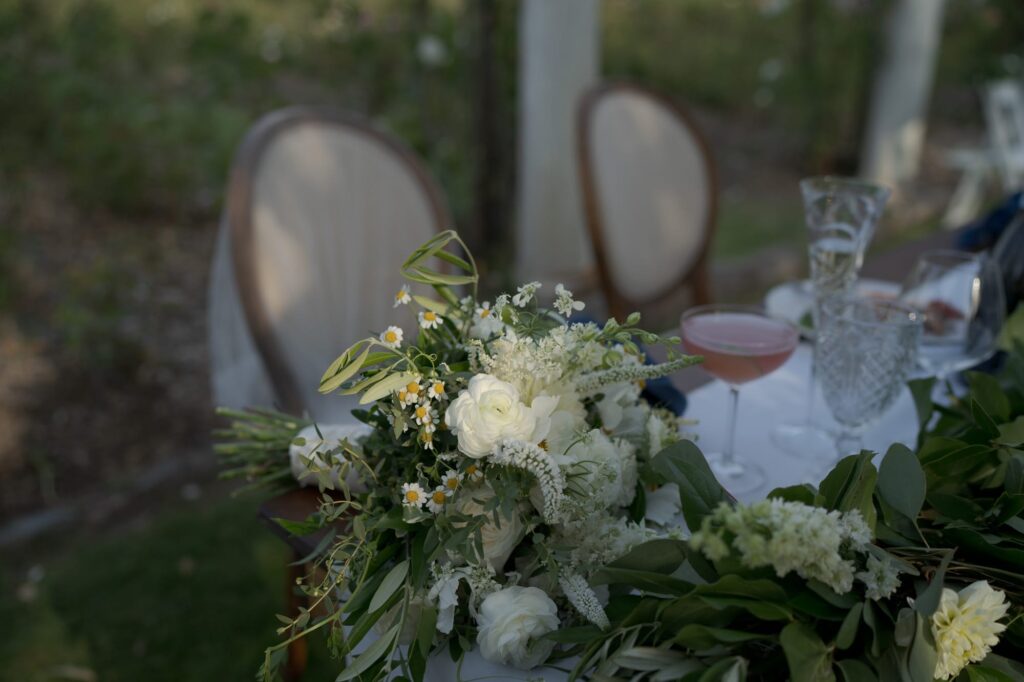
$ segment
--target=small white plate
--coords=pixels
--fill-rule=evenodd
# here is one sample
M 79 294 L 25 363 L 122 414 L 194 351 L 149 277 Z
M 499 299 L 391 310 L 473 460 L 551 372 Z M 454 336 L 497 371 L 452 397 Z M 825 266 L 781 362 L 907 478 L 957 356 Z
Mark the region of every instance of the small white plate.
M 766 313 L 787 320 L 798 326 L 805 333 L 813 333 L 813 329 L 806 325 L 806 317 L 810 312 L 813 298 L 810 280 L 787 282 L 773 287 L 767 294 L 764 301 Z M 874 279 L 863 279 L 857 281 L 856 292 L 865 295 L 875 295 L 885 297 L 894 297 L 899 294 L 900 286 L 892 282 Z

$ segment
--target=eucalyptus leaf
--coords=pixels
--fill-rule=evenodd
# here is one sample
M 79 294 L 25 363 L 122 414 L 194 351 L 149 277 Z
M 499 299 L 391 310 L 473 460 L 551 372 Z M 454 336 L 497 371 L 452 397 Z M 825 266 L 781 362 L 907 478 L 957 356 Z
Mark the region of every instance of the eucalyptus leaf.
M 857 659 L 848 659 L 837 661 L 835 665 L 839 669 L 843 682 L 878 682 L 878 678 L 872 669 L 865 663 Z
M 721 503 L 735 501 L 716 480 L 703 455 L 694 443 L 685 439 L 668 446 L 651 459 L 651 468 L 668 482 L 673 482 L 678 485 L 681 505 L 687 525 L 691 528 L 699 528 L 703 518 L 709 514 Z
M 904 445 L 897 443 L 890 447 L 881 463 L 878 474 L 877 489 L 883 499 L 907 518 L 913 520 L 917 518 L 926 497 L 926 477 L 916 456 Z
M 862 617 L 864 606 L 863 602 L 859 602 L 850 609 L 839 630 L 836 636 L 836 647 L 841 650 L 849 649 L 854 642 Z
M 381 608 L 404 583 L 409 570 L 409 564 L 408 560 L 404 560 L 393 567 L 386 576 L 374 594 L 370 602 L 368 609 L 370 612 L 374 612 Z
M 389 376 L 376 383 L 373 387 L 366 391 L 360 399 L 360 404 L 369 404 L 401 388 L 412 381 L 415 377 L 415 374 L 406 372 Z
M 718 661 L 710 667 L 698 678 L 698 682 L 742 682 L 746 680 L 748 664 L 745 658 L 734 656 Z
M 932 576 L 931 580 L 924 589 L 919 591 L 914 603 L 914 610 L 921 615 L 929 617 L 935 612 L 938 607 L 944 585 L 945 573 L 954 554 L 953 549 L 944 550 L 944 555 Z
M 874 453 L 863 450 L 860 454 L 844 457 L 826 477 L 819 487 L 818 501 L 826 508 L 841 511 L 860 510 L 870 528 L 874 527 L 875 512 L 872 497 L 877 477 L 877 471 L 871 461 Z
M 400 625 L 396 624 L 381 638 L 374 642 L 349 665 L 345 667 L 336 678 L 336 682 L 342 682 L 355 678 L 366 671 L 389 651 L 398 634 Z
M 794 622 L 784 627 L 779 637 L 789 669 L 792 682 L 835 682 L 835 675 L 832 668 L 830 651 L 813 629 L 804 623 Z
M 319 387 L 319 392 L 325 394 L 331 393 L 361 370 L 367 358 L 370 353 L 371 347 L 368 345 L 355 360 L 339 369 L 332 377 L 323 379 Z

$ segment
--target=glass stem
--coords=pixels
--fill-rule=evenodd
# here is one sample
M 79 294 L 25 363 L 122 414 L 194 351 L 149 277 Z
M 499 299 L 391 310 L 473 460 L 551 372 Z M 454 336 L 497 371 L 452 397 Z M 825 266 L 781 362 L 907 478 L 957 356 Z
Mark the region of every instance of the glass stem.
M 862 440 L 860 432 L 848 429 L 842 429 L 836 437 L 836 447 L 840 458 L 859 453 L 862 447 Z
M 805 424 L 809 427 L 813 425 L 813 418 L 816 393 L 816 364 L 813 351 L 809 364 L 809 380 L 808 399 L 806 407 Z
M 722 463 L 727 466 L 734 464 L 734 447 L 737 417 L 739 390 L 737 386 L 729 385 L 730 395 L 727 416 L 727 430 L 725 444 L 722 453 Z

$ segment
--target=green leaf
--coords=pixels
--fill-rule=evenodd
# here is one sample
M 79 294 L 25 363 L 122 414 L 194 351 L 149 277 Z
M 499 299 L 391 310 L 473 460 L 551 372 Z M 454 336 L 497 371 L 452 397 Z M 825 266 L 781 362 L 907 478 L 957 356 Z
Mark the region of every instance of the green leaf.
M 717 662 L 710 667 L 698 678 L 698 682 L 741 682 L 746 679 L 748 663 L 744 658 L 737 656 L 724 659 Z
M 372 644 L 338 675 L 335 682 L 341 682 L 355 678 L 367 670 L 388 652 L 398 634 L 400 625 L 396 624 L 383 636 Z
M 689 553 L 687 542 L 683 540 L 663 539 L 656 539 L 638 545 L 621 557 L 608 564 L 611 568 L 619 568 L 665 574 L 673 574 L 686 560 Z
M 416 376 L 412 373 L 406 372 L 391 375 L 379 381 L 371 388 L 366 391 L 360 399 L 359 404 L 369 404 L 399 389 L 409 383 Z
M 999 436 L 1000 431 L 995 421 L 980 403 L 972 397 L 969 402 L 972 417 L 975 423 L 984 433 L 988 439 L 994 439 Z
M 381 608 L 403 584 L 409 569 L 409 564 L 408 560 L 404 560 L 391 569 L 375 592 L 367 610 L 374 612 Z
M 945 573 L 954 554 L 954 549 L 943 550 L 944 555 L 938 567 L 935 571 L 930 581 L 924 589 L 919 591 L 914 603 L 914 611 L 929 618 L 936 610 L 939 604 L 944 583 Z
M 997 443 L 1013 447 L 1024 445 L 1024 414 L 1010 422 L 1002 424 L 998 427 L 999 435 L 996 441 Z
M 835 662 L 840 672 L 843 682 L 878 682 L 878 678 L 868 665 L 861 661 L 856 659 L 848 659 Z
M 861 620 L 864 606 L 863 602 L 859 602 L 850 609 L 842 623 L 836 637 L 836 648 L 843 650 L 848 649 L 854 642 Z
M 592 582 L 597 585 L 614 583 L 624 585 L 650 593 L 677 596 L 690 593 L 695 588 L 693 584 L 664 574 L 644 571 L 606 567 L 597 571 L 593 577 Z
M 926 428 L 934 413 L 934 405 L 932 399 L 936 378 L 932 377 L 928 378 L 910 380 L 907 385 L 911 393 L 917 415 L 919 428 L 922 431 Z
M 759 618 L 766 620 L 782 620 L 790 618 L 792 613 L 786 604 L 786 593 L 776 582 L 762 579 L 749 580 L 734 574 L 724 575 L 715 583 L 696 586 L 691 593 L 709 604 L 720 607 L 735 606 L 746 610 Z
M 1007 422 L 1010 416 L 1010 406 L 1008 398 L 996 378 L 990 375 L 978 372 L 967 372 L 967 376 L 970 389 L 970 395 L 984 410 L 992 419 L 998 422 Z
M 438 615 L 437 609 L 432 606 L 425 606 L 420 611 L 419 621 L 417 625 L 416 644 L 422 656 L 427 658 L 433 645 L 434 637 Z
M 891 446 L 882 461 L 878 474 L 877 490 L 884 500 L 908 519 L 915 520 L 918 515 L 925 500 L 927 487 L 925 475 L 916 456 L 904 445 L 898 443 Z
M 754 640 L 775 639 L 772 634 L 754 633 L 730 629 L 713 627 L 697 624 L 690 624 L 681 628 L 673 639 L 673 642 L 689 649 L 700 651 L 710 649 L 721 644 L 732 645 Z
M 792 486 L 776 488 L 768 494 L 767 498 L 779 499 L 792 502 L 800 502 L 812 506 L 814 505 L 817 492 L 811 484 L 801 484 Z
M 325 375 L 319 387 L 319 392 L 325 394 L 331 393 L 338 388 L 346 381 L 355 375 L 363 367 L 372 347 L 369 344 L 355 360 L 341 368 L 334 375 L 329 378 Z
M 651 461 L 652 469 L 668 481 L 678 484 L 683 514 L 687 524 L 692 530 L 700 527 L 702 519 L 723 502 L 735 501 L 716 480 L 703 455 L 694 443 L 684 440 L 670 445 L 658 453 Z
M 859 510 L 870 527 L 874 528 L 876 515 L 872 498 L 878 473 L 871 461 L 874 453 L 865 450 L 858 454 L 844 457 L 821 483 L 817 500 L 826 508 L 841 511 Z
M 1016 682 L 1013 677 L 1005 673 L 995 669 L 978 665 L 971 665 L 965 669 L 969 682 Z
M 780 634 L 780 640 L 793 682 L 835 682 L 835 675 L 832 670 L 830 651 L 814 631 L 806 624 L 794 622 L 786 626 Z
M 591 642 L 602 636 L 603 632 L 595 626 L 591 625 L 587 625 L 560 629 L 546 634 L 543 638 L 560 643 L 567 644 L 578 644 Z
M 915 614 L 916 620 L 916 631 L 907 661 L 909 674 L 913 680 L 921 680 L 927 682 L 933 681 L 937 658 L 936 647 L 930 625 L 930 617 L 927 621 L 919 614 Z

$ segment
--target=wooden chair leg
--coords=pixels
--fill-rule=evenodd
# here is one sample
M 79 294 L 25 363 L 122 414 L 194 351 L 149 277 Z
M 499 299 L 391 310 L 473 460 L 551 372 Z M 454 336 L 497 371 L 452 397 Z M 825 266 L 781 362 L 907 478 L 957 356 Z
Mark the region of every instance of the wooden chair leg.
M 298 682 L 302 677 L 307 666 L 308 658 L 308 644 L 305 638 L 300 638 L 287 646 L 287 660 L 284 671 L 284 679 L 288 682 Z M 287 612 L 289 616 L 294 617 L 300 613 L 300 608 L 307 605 L 307 600 L 296 588 L 296 581 L 306 575 L 306 566 L 302 564 L 288 566 L 286 577 Z M 302 557 L 295 551 L 293 561 L 297 561 Z

